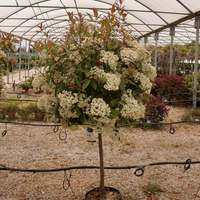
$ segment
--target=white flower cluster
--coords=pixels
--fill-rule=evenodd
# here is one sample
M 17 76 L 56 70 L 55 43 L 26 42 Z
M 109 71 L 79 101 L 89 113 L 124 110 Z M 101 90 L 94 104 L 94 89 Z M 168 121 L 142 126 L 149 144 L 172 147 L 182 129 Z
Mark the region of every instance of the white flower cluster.
M 37 52 L 39 53 L 39 57 L 43 59 L 48 59 L 49 56 L 47 54 L 47 50 L 46 49 L 42 49 L 42 51 L 41 52 Z
M 56 85 L 51 81 L 48 82 L 50 83 L 44 82 L 43 85 L 41 87 L 42 91 L 47 92 L 49 92 L 54 93 Z
M 79 52 L 80 51 L 68 51 L 69 55 L 69 58 L 68 58 L 72 63 L 73 61 L 75 65 L 76 63 L 76 65 L 80 63 L 82 60 L 82 58 Z M 73 45 L 71 45 L 71 50 L 76 49 L 78 48 Z
M 119 89 L 120 81 L 121 83 L 120 75 L 117 76 L 116 74 L 106 73 L 105 72 L 104 77 L 106 80 L 106 84 L 104 86 L 105 89 L 109 91 L 115 91 Z
M 103 72 L 105 71 L 102 69 L 100 69 L 96 66 L 94 67 L 90 70 L 90 75 L 95 75 L 100 78 L 104 78 L 106 80 L 106 84 L 104 86 L 105 89 L 109 91 L 115 91 L 119 89 L 120 81 L 121 83 L 120 74 L 115 74 Z
M 86 113 L 93 116 L 98 116 L 100 117 L 109 116 L 111 112 L 111 110 L 108 104 L 106 104 L 104 100 L 101 98 L 94 98 L 91 103 L 87 108 Z
M 143 91 L 147 93 L 151 93 L 150 92 L 152 85 L 152 84 L 149 78 L 142 73 L 141 73 L 136 70 L 135 70 L 133 74 L 134 81 L 137 83 L 139 82 L 140 84 L 139 83 L 139 88 Z
M 102 43 L 102 42 L 100 38 L 88 37 L 82 41 L 81 45 L 83 48 L 89 46 L 93 46 L 94 49 L 99 50 L 100 50 Z
M 51 113 L 54 112 L 54 109 L 58 102 L 56 97 L 52 95 L 46 95 L 41 97 L 40 97 L 38 101 L 37 105 L 39 109 L 44 110 L 47 112 Z
M 0 58 L 6 59 L 7 57 L 7 56 L 4 51 L 3 52 L 0 48 Z
M 38 91 L 39 91 L 41 87 L 46 80 L 46 78 L 42 75 L 37 75 L 35 76 L 34 77 L 34 78 L 32 82 L 33 90 Z
M 120 55 L 123 62 L 127 65 L 129 65 L 130 62 L 136 62 L 140 59 L 139 58 L 138 52 L 133 49 L 128 48 L 124 47 L 120 52 Z
M 140 118 L 143 117 L 144 117 L 145 108 L 144 105 L 133 97 L 132 92 L 130 89 L 128 89 L 125 94 L 123 94 L 121 98 L 121 102 L 120 102 L 123 106 L 122 110 L 121 111 L 122 116 L 126 118 L 135 119 L 135 120 Z M 125 105 L 124 103 L 125 101 Z
M 89 102 L 91 99 L 91 97 L 88 97 L 84 94 L 79 94 L 81 95 L 77 98 L 79 98 L 78 105 L 79 108 L 83 108 L 87 107 Z
M 94 98 L 91 103 L 92 104 L 89 104 L 86 110 L 86 114 L 91 115 L 92 115 L 94 120 L 95 120 L 99 123 L 106 124 L 110 123 L 110 119 L 107 117 L 111 114 L 111 110 L 108 104 L 106 104 L 104 100 L 101 98 Z
M 102 50 L 100 52 L 100 62 L 103 62 L 109 65 L 111 69 L 115 71 L 117 66 L 117 62 L 119 59 L 117 55 L 114 55 L 114 52 Z
M 145 63 L 147 62 L 143 63 L 142 64 L 142 69 L 144 73 L 148 74 L 148 76 L 151 81 L 154 80 L 157 75 L 156 70 L 156 68 L 149 63 Z
M 58 84 L 59 82 L 60 84 L 63 78 L 61 72 L 57 71 L 56 70 L 53 76 L 54 83 Z
M 62 93 L 59 93 L 58 96 L 60 103 L 59 111 L 60 115 L 64 118 L 74 118 L 78 117 L 76 110 L 74 112 L 73 109 L 75 108 L 75 104 L 79 101 L 77 93 L 73 93 L 70 91 L 62 91 Z

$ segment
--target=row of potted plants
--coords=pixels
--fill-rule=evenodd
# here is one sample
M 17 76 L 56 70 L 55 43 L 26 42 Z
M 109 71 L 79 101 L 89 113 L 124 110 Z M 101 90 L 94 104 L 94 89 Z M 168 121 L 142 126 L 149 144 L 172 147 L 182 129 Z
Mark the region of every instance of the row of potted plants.
M 29 118 L 29 116 L 34 116 L 34 120 L 39 121 L 43 121 L 44 115 L 45 117 L 45 112 L 37 107 L 37 103 L 30 103 L 25 107 L 21 107 L 19 103 L 10 103 L 5 102 L 7 103 L 2 103 L 0 106 L 0 114 L 1 112 L 0 118 L 3 119 L 7 119 L 11 121 L 15 119 L 16 115 L 16 114 L 23 120 L 28 120 Z

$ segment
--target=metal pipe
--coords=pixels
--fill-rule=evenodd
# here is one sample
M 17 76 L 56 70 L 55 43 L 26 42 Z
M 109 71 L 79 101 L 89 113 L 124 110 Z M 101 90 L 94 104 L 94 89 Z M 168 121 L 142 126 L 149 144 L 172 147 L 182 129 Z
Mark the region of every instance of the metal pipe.
M 196 106 L 197 102 L 196 103 L 197 95 L 197 73 L 198 63 L 198 59 L 199 43 L 199 34 L 200 22 L 200 18 L 198 15 L 195 19 L 196 36 L 196 40 L 195 53 L 195 60 L 194 75 L 194 80 L 193 95 L 193 110 L 196 110 Z
M 171 42 L 170 53 L 170 67 L 169 74 L 173 73 L 172 72 L 173 58 L 173 41 L 175 33 L 175 27 L 173 26 L 171 26 L 170 29 Z
M 20 42 L 19 55 L 19 80 L 21 80 L 21 47 L 22 39 L 20 37 Z
M 158 32 L 156 32 L 154 36 L 155 44 L 155 67 L 157 70 L 157 44 L 158 36 Z
M 28 77 L 29 77 L 30 63 L 30 42 L 29 40 L 28 51 Z

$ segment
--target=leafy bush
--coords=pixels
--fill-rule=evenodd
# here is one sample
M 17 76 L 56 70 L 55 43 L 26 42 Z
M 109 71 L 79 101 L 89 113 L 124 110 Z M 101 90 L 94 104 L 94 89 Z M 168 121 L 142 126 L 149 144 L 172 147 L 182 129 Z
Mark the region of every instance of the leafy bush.
M 180 77 L 176 75 L 170 74 L 171 75 L 167 75 L 163 73 L 164 74 L 159 74 L 159 78 L 158 76 L 153 82 L 152 93 L 154 95 L 165 95 L 180 92 L 186 92 L 187 90 L 187 88 L 183 77 Z
M 188 88 L 193 88 L 194 84 L 194 74 L 189 74 L 185 76 L 185 82 L 186 86 L 190 87 Z M 197 74 L 197 90 L 200 90 L 200 74 Z
M 19 87 L 24 89 L 28 89 L 32 88 L 31 83 L 27 81 L 25 81 L 25 82 L 19 85 Z
M 2 104 L 1 110 L 4 114 L 7 113 L 15 113 L 20 110 L 19 109 L 19 108 L 17 103 L 12 103 L 8 102 L 10 103 Z
M 149 99 L 145 98 L 144 97 L 145 108 L 146 106 L 146 110 L 145 114 L 149 117 L 147 118 L 153 122 L 157 122 L 161 121 L 168 116 L 169 110 L 171 109 L 167 108 L 167 103 L 162 103 L 162 99 L 160 97 L 156 97 L 152 95 Z

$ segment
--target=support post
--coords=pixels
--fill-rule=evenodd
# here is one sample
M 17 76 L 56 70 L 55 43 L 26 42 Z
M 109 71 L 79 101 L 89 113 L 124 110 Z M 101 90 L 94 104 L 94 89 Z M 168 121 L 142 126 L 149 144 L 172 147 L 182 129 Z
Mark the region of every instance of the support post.
M 170 29 L 171 42 L 170 53 L 170 67 L 169 74 L 172 74 L 172 70 L 173 60 L 172 61 L 173 55 L 173 41 L 175 33 L 175 27 L 173 26 L 171 26 Z
M 196 103 L 197 97 L 197 73 L 198 63 L 198 59 L 199 43 L 199 34 L 200 22 L 200 18 L 198 15 L 195 19 L 195 23 L 194 27 L 196 28 L 196 39 L 195 54 L 195 60 L 194 75 L 194 80 L 193 95 L 193 110 L 196 110 L 197 101 Z
M 30 63 L 30 42 L 29 40 L 28 51 L 28 77 L 29 77 Z
M 148 37 L 146 35 L 144 38 L 145 50 L 147 45 L 148 39 Z
M 99 148 L 100 164 L 100 198 L 103 199 L 104 199 L 104 165 L 103 156 L 103 152 L 102 137 L 102 133 L 98 133 Z
M 158 32 L 156 32 L 154 36 L 155 44 L 155 67 L 157 70 L 157 42 L 159 38 Z
M 9 84 L 9 67 L 7 62 L 7 84 Z M 9 52 L 7 55 L 9 61 Z
M 22 39 L 20 37 L 20 43 L 19 56 L 19 80 L 21 80 L 21 47 Z

